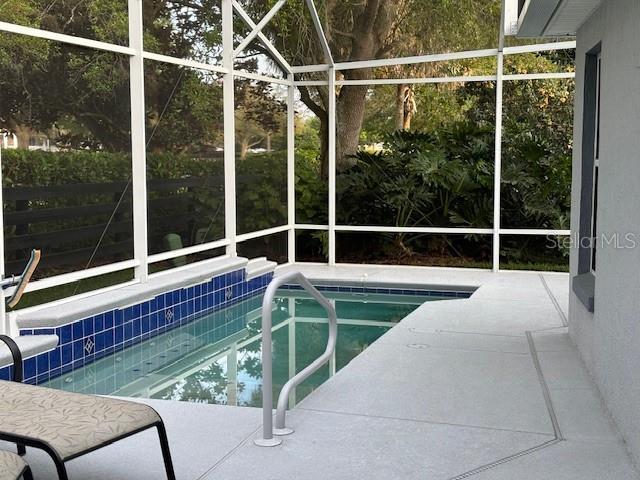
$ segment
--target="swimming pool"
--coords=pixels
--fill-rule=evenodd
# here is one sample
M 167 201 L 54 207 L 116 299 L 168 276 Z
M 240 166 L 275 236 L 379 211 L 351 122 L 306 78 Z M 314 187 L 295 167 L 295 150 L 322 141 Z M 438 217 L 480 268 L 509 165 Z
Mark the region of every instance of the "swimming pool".
M 50 381 L 47 386 L 75 392 L 257 407 L 261 406 L 262 389 L 261 338 L 261 318 L 262 294 L 127 348 Z M 334 301 L 338 317 L 338 339 L 335 353 L 331 361 L 296 388 L 289 404 L 293 406 L 348 363 L 390 328 L 424 302 L 448 299 L 452 296 L 422 295 L 414 290 L 402 295 L 324 291 L 325 295 Z M 273 381 L 275 399 L 285 382 L 322 354 L 327 342 L 328 329 L 324 310 L 304 292 L 291 289 L 281 289 L 273 304 Z

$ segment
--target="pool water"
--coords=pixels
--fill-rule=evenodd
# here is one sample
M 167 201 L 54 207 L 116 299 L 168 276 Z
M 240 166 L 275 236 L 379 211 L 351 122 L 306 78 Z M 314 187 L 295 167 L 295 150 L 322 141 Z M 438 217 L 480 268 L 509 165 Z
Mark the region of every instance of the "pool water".
M 75 392 L 258 407 L 262 403 L 261 324 L 260 310 L 263 296 L 257 296 L 231 307 L 211 314 L 111 355 L 91 364 L 50 381 L 48 386 Z M 326 293 L 335 303 L 338 319 L 338 338 L 334 358 L 299 386 L 291 396 L 290 407 L 310 393 L 353 359 L 390 328 L 424 302 L 444 299 L 435 297 L 376 294 Z M 325 311 L 302 291 L 280 290 L 274 302 L 273 325 L 273 382 L 275 399 L 285 382 L 322 354 L 327 344 L 328 328 Z

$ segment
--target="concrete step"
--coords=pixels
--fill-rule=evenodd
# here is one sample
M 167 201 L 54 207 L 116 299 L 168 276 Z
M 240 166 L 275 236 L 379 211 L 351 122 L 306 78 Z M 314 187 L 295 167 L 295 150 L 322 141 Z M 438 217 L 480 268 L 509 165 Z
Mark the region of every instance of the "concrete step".
M 59 339 L 57 335 L 27 335 L 25 336 L 19 336 L 13 339 L 20 349 L 24 360 L 26 359 L 51 350 L 55 348 L 58 344 Z M 3 368 L 12 364 L 12 357 L 9 348 L 2 342 L 0 342 L 0 368 Z
M 265 257 L 259 257 L 249 261 L 245 267 L 246 276 L 246 280 L 250 280 L 257 277 L 274 271 L 278 263 L 269 260 Z

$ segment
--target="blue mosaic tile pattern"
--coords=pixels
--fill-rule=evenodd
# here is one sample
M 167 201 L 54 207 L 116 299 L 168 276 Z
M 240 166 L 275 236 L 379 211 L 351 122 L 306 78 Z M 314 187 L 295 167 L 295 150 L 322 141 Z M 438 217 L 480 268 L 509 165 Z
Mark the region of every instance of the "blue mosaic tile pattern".
M 54 329 L 44 328 L 20 331 L 20 335 L 33 335 L 56 334 L 60 340 L 58 346 L 51 351 L 23 361 L 25 383 L 40 384 L 143 341 L 192 322 L 201 316 L 223 309 L 263 292 L 273 277 L 273 272 L 246 281 L 244 268 L 218 276 L 207 282 L 161 294 L 150 300 L 124 308 L 105 312 Z M 11 374 L 9 366 L 0 370 L 0 379 L 8 380 Z
M 361 287 L 347 286 L 325 285 L 314 285 L 318 290 L 328 292 L 351 293 L 389 294 L 394 295 L 420 296 L 431 297 L 469 298 L 474 293 L 471 291 L 436 290 L 430 289 L 407 289 L 379 287 Z M 298 285 L 285 285 L 280 288 L 291 290 L 302 290 L 302 287 Z
M 105 395 L 114 395 L 120 386 L 129 384 L 161 368 L 168 366 L 190 354 L 193 354 L 206 346 L 213 345 L 245 329 L 252 318 L 259 317 L 262 304 L 262 296 L 255 295 L 235 305 L 198 318 L 192 322 L 154 337 L 152 342 L 142 342 L 117 354 L 105 357 L 90 365 L 79 375 L 64 375 L 54 380 L 58 384 L 48 385 L 56 388 L 83 393 Z

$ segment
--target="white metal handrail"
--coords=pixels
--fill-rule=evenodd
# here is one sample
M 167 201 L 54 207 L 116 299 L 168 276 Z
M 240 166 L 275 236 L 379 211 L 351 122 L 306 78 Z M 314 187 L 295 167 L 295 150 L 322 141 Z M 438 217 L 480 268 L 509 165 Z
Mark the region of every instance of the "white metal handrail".
M 326 363 L 327 363 L 334 353 L 337 339 L 337 315 L 334 305 L 314 287 L 302 273 L 296 271 L 276 277 L 271 281 L 265 292 L 262 307 L 262 353 L 263 433 L 262 438 L 255 439 L 255 444 L 261 446 L 278 446 L 282 441 L 273 435 L 289 435 L 293 430 L 285 426 L 287 403 L 293 389 Z M 273 428 L 273 389 L 272 366 L 272 305 L 277 289 L 283 285 L 295 282 L 300 285 L 324 308 L 328 315 L 329 334 L 326 348 L 323 354 L 313 362 L 289 380 L 283 387 L 278 398 L 276 416 L 276 429 Z

